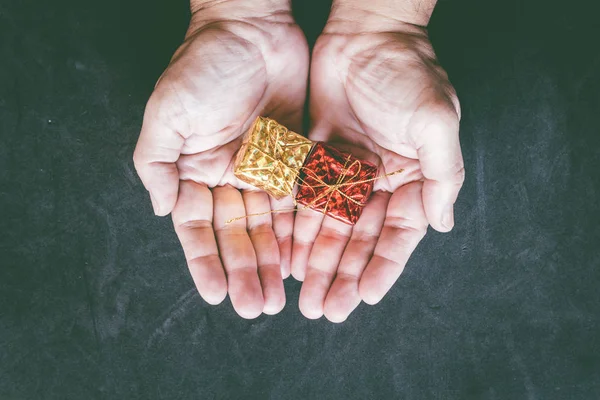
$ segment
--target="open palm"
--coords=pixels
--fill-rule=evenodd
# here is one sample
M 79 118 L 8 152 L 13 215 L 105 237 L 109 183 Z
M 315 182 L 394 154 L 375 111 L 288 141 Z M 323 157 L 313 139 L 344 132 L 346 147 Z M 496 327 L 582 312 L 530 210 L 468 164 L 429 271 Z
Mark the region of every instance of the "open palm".
M 300 128 L 308 68 L 308 51 L 304 36 L 289 14 L 278 13 L 261 19 L 193 23 L 184 42 L 159 80 L 146 108 L 142 130 L 134 156 L 136 168 L 150 194 L 156 215 L 165 215 L 171 212 L 175 229 L 183 248 L 192 277 L 202 297 L 211 304 L 221 303 L 228 292 L 234 308 L 242 317 L 253 318 L 264 312 L 271 314 L 279 312 L 285 304 L 282 278 L 290 274 L 291 240 L 294 217 L 290 214 L 267 215 L 225 224 L 229 218 L 287 207 L 286 203 L 271 201 L 266 193 L 254 190 L 234 177 L 230 164 L 243 135 L 257 115 L 271 116 L 292 129 Z
M 292 274 L 303 283 L 300 298 L 300 309 L 307 318 L 317 318 L 324 314 L 332 321 L 343 322 L 362 300 L 370 304 L 380 301 L 400 275 L 409 257 L 425 234 L 429 223 L 439 231 L 449 231 L 453 226 L 453 206 L 464 178 L 463 164 L 458 137 L 460 109 L 456 95 L 443 70 L 437 62 L 425 30 L 411 25 L 406 32 L 382 33 L 340 33 L 327 28 L 315 46 L 311 70 L 311 139 L 336 142 L 353 149 L 354 154 L 377 158 L 383 174 L 403 169 L 403 173 L 376 181 L 373 195 L 357 224 L 353 227 L 310 210 L 298 210 L 294 231 Z

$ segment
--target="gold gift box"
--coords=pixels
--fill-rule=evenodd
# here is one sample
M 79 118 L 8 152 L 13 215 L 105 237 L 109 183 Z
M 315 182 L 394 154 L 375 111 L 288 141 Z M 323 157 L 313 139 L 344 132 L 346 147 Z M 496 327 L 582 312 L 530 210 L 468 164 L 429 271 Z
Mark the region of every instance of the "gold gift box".
M 245 136 L 234 163 L 234 173 L 237 178 L 247 183 L 264 190 L 277 200 L 292 194 L 295 183 L 300 170 L 313 144 L 310 140 L 294 132 L 290 131 L 282 125 L 271 119 L 258 116 Z

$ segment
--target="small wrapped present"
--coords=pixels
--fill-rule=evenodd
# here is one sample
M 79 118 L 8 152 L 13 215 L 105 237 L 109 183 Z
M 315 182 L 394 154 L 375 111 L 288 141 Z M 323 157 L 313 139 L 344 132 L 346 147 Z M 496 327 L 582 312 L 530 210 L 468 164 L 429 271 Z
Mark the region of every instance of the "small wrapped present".
M 297 177 L 307 156 L 311 149 L 313 142 L 298 134 L 289 130 L 271 119 L 258 116 L 244 137 L 243 142 L 234 162 L 234 173 L 237 178 L 247 183 L 264 190 L 277 200 L 292 194 Z
M 349 224 L 355 224 L 358 220 L 362 211 L 372 192 L 374 182 L 377 178 L 377 167 L 369 162 L 360 160 L 348 153 L 339 150 L 322 142 L 316 142 L 303 167 L 299 179 L 299 189 L 295 200 L 304 206 L 324 213 L 336 219 Z

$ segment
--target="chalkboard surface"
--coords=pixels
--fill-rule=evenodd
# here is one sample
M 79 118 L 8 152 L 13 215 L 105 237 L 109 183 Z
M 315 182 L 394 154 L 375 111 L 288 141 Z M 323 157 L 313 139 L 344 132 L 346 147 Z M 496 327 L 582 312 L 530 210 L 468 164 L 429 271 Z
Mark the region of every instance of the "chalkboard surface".
M 204 303 L 195 290 L 169 218 L 156 218 L 131 161 L 146 100 L 185 32 L 189 9 L 186 0 L 18 1 L 0 0 L 0 399 L 550 399 L 600 399 L 600 53 L 598 23 L 591 6 L 568 1 L 440 1 L 430 26 L 431 39 L 459 94 L 463 109 L 461 137 L 468 176 L 456 207 L 456 227 L 450 235 L 430 231 L 413 256 L 400 280 L 379 305 L 362 306 L 342 325 L 306 320 L 297 309 L 299 282 L 286 280 L 287 306 L 280 315 L 247 321 L 235 315 L 228 300 L 215 308 Z M 312 43 L 325 21 L 329 5 L 323 0 L 303 0 L 294 5 L 297 16 Z

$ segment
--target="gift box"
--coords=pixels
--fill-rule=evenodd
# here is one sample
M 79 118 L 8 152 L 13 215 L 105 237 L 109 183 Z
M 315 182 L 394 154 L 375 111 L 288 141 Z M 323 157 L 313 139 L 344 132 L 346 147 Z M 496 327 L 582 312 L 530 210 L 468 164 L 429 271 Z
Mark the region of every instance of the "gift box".
M 349 224 L 355 224 L 358 220 L 362 211 L 372 192 L 374 182 L 377 178 L 377 167 L 372 163 L 358 159 L 349 153 L 341 151 L 323 142 L 316 142 L 306 160 L 299 177 L 299 188 L 296 198 L 297 203 L 326 214 L 336 219 Z
M 298 134 L 289 130 L 274 120 L 258 116 L 243 139 L 241 147 L 236 157 L 234 165 L 234 173 L 237 178 L 247 183 L 264 190 L 277 200 L 292 194 L 296 180 L 304 162 L 311 149 L 313 142 Z

